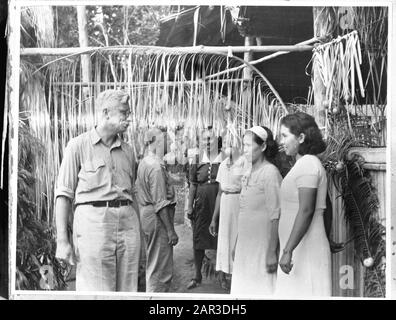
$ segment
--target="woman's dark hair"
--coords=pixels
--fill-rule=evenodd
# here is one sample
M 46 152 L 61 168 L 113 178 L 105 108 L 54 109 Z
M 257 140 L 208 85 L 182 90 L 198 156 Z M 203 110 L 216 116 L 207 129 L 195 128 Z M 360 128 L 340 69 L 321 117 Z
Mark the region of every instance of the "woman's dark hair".
M 305 136 L 304 142 L 299 145 L 298 152 L 301 155 L 309 154 L 312 155 L 316 155 L 322 153 L 326 148 L 326 144 L 323 139 L 321 132 L 318 126 L 313 117 L 305 113 L 301 112 L 296 113 L 287 115 L 281 119 L 281 124 L 288 128 L 292 135 L 299 136 L 302 132 Z
M 258 145 L 262 145 L 265 141 L 267 146 L 264 152 L 264 154 L 267 160 L 272 161 L 273 161 L 276 156 L 278 152 L 278 145 L 276 141 L 274 139 L 272 131 L 268 128 L 264 126 L 260 126 L 267 131 L 267 139 L 268 140 L 264 141 L 258 136 L 253 132 L 253 141 L 255 141 Z

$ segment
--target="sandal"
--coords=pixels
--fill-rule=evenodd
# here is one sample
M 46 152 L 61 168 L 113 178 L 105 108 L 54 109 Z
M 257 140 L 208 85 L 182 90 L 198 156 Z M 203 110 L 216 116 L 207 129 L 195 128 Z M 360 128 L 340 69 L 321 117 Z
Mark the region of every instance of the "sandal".
M 196 288 L 200 284 L 202 280 L 197 279 L 193 278 L 187 286 L 187 289 L 191 289 Z

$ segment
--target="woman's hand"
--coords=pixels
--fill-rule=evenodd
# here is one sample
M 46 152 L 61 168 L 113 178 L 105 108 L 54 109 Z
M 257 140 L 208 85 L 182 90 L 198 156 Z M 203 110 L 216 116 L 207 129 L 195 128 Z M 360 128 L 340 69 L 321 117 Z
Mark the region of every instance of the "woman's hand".
M 292 261 L 292 252 L 290 251 L 284 251 L 280 260 L 279 265 L 283 272 L 287 274 L 289 274 L 293 266 Z
M 269 250 L 268 251 L 266 257 L 266 269 L 268 273 L 273 273 L 277 271 L 278 261 L 278 256 L 276 252 L 277 251 Z
M 210 225 L 209 228 L 209 232 L 213 237 L 217 236 L 218 225 L 216 221 L 212 220 Z

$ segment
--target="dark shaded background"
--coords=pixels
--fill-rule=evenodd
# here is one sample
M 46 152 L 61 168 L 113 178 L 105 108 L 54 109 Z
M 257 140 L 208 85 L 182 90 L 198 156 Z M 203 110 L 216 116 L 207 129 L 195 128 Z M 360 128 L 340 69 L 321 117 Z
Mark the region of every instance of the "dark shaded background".
M 225 35 L 224 42 L 220 35 L 221 26 L 220 17 L 220 6 L 200 6 L 200 26 L 198 33 L 196 45 L 215 46 L 244 46 L 244 35 L 261 38 L 262 45 L 291 45 L 313 38 L 313 18 L 312 7 L 281 7 L 245 6 L 241 7 L 243 16 L 247 18 L 247 22 L 237 27 L 231 20 L 231 16 L 227 15 Z M 304 71 L 312 56 L 312 52 L 295 52 L 255 65 L 266 76 L 285 102 L 305 104 L 311 79 Z M 192 46 L 194 31 L 194 10 L 178 15 L 176 19 L 167 20 L 162 22 L 160 28 L 160 35 L 156 45 L 161 46 Z M 255 53 L 253 59 L 257 59 L 272 53 Z M 181 6 L 186 10 L 195 6 Z M 235 54 L 242 58 L 244 54 Z
M 7 203 L 8 199 L 8 139 L 7 137 L 6 146 L 4 175 L 4 188 L 0 192 L 1 199 L 0 202 L 0 297 L 8 298 L 8 207 Z M 5 36 L 5 32 L 7 13 L 7 1 L 0 1 L 0 107 L 0 129 L 1 135 L 3 130 L 4 101 L 5 97 L 6 64 L 7 58 L 7 40 Z

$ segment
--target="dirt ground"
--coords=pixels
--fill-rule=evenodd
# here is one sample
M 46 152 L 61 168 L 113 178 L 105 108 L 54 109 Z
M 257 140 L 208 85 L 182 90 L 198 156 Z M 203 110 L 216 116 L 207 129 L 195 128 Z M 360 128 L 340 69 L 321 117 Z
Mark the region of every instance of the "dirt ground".
M 188 284 L 194 276 L 194 265 L 192 243 L 192 230 L 184 216 L 184 196 L 186 190 L 184 186 L 180 185 L 176 187 L 177 199 L 177 203 L 175 215 L 175 229 L 179 237 L 179 242 L 174 249 L 174 275 L 170 291 L 176 293 L 197 293 L 226 294 L 230 292 L 223 290 L 215 276 L 207 278 L 203 277 L 202 282 L 198 287 L 190 290 L 186 288 Z M 67 291 L 75 291 L 75 271 L 73 270 L 69 278 Z M 211 258 L 215 265 L 215 251 L 207 252 L 207 256 Z M 141 283 L 139 287 L 145 287 Z
M 188 290 L 186 287 L 194 275 L 193 251 L 192 248 L 192 230 L 187 224 L 177 224 L 175 227 L 177 233 L 179 237 L 179 242 L 174 249 L 174 275 L 170 291 L 176 293 L 213 293 L 226 294 L 228 292 L 221 288 L 218 281 L 215 276 L 206 278 L 204 276 L 201 284 L 196 288 Z M 68 291 L 75 291 L 75 278 L 74 273 L 70 277 L 71 281 L 68 282 Z
M 176 231 L 179 236 L 179 242 L 174 251 L 174 277 L 171 288 L 171 292 L 184 293 L 217 293 L 224 294 L 228 292 L 222 289 L 218 281 L 215 276 L 206 278 L 204 277 L 201 284 L 196 288 L 189 290 L 186 287 L 194 275 L 193 251 L 192 246 L 192 231 L 190 227 L 184 224 L 176 225 Z

